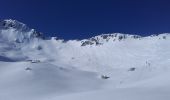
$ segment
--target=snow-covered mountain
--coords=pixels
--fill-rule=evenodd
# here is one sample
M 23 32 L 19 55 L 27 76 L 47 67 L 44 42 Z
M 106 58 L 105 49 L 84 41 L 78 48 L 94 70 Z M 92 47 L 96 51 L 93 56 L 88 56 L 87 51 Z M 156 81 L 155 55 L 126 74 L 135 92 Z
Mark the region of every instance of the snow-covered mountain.
M 43 36 L 41 32 L 37 32 L 36 30 L 32 29 L 31 29 L 26 25 L 22 23 L 15 20 L 7 19 L 5 20 L 0 20 L 0 27 L 1 35 L 0 33 L 1 38 L 9 41 L 21 42 L 25 42 L 36 37 L 37 38 L 42 38 Z
M 51 39 L 45 39 L 42 33 L 30 28 L 24 24 L 15 20 L 8 19 L 8 20 L 0 20 L 0 93 L 0 100 L 72 100 L 113 100 L 135 100 L 169 100 L 170 86 L 169 74 L 170 70 L 170 33 L 165 33 L 157 35 L 153 35 L 144 37 L 136 35 L 118 33 L 104 34 L 87 39 L 79 40 L 73 40 L 65 41 L 52 36 Z
M 121 41 L 127 39 L 138 39 L 143 38 L 141 36 L 137 35 L 122 34 L 120 33 L 115 33 L 111 34 L 104 34 L 90 38 L 91 39 L 86 39 L 82 41 L 82 46 L 91 45 L 101 45 L 110 41 Z

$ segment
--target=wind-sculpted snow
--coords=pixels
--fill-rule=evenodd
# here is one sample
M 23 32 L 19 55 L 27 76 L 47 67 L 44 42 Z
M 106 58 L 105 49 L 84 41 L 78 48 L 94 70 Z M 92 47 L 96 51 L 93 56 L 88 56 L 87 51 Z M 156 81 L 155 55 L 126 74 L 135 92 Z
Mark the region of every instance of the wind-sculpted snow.
M 87 39 L 79 40 L 72 40 L 66 41 L 53 37 L 50 39 L 43 39 L 42 33 L 38 33 L 33 29 L 28 28 L 26 25 L 15 20 L 2 20 L 0 23 L 0 91 L 0 100 L 72 100 L 114 100 L 169 100 L 170 86 L 168 85 L 170 82 L 169 78 L 170 66 L 170 34 L 168 33 L 143 37 L 136 35 L 124 34 L 120 33 L 104 34 Z

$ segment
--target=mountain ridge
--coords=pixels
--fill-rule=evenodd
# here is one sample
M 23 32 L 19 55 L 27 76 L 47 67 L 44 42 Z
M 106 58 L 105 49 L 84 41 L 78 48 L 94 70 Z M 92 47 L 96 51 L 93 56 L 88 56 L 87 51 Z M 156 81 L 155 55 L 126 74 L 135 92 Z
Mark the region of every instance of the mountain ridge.
M 91 41 L 91 43 L 88 44 L 94 44 L 98 45 L 98 42 L 97 41 L 100 39 L 108 41 L 112 38 L 114 38 L 113 41 L 117 40 L 120 41 L 127 38 L 131 38 L 138 39 L 146 37 L 151 37 L 158 36 L 162 34 L 167 35 L 169 35 L 170 33 L 163 33 L 150 35 L 146 36 L 142 36 L 133 34 L 115 33 L 105 33 L 107 34 L 103 34 L 97 35 L 93 37 L 85 39 L 81 39 L 80 41 Z M 1 30 L 14 29 L 18 31 L 24 32 L 28 32 L 32 31 L 32 32 L 34 36 L 34 37 L 47 38 L 49 37 L 44 37 L 43 33 L 41 32 L 36 31 L 36 30 L 29 27 L 25 24 L 16 20 L 10 19 L 6 19 L 2 20 L 1 18 L 0 23 L 0 28 Z M 56 37 L 55 37 L 57 39 L 61 39 Z M 92 42 L 96 42 L 97 43 L 94 43 Z

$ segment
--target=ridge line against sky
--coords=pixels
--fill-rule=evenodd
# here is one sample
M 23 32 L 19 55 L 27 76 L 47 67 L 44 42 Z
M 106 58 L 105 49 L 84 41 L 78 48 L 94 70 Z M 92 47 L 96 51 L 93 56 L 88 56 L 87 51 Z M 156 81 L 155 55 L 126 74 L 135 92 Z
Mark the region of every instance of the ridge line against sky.
M 104 33 L 122 33 L 135 34 L 144 36 L 153 34 L 162 33 L 170 33 L 170 5 L 169 7 L 170 1 L 168 0 L 139 0 L 104 0 L 106 1 L 100 0 L 44 0 L 1 0 L 0 7 L 1 16 L 0 14 L 1 19 L 7 19 L 11 18 L 22 22 L 35 29 L 44 33 L 48 36 L 57 36 L 66 39 L 80 39 L 87 38 Z

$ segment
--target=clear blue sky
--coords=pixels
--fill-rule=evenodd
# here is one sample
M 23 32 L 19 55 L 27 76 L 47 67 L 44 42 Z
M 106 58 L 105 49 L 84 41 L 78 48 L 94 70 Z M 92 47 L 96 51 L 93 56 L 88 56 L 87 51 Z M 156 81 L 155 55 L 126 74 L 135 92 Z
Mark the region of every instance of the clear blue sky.
M 136 34 L 143 35 L 148 35 L 157 33 L 170 32 L 170 0 L 0 0 L 0 18 L 5 19 L 10 18 L 18 20 L 26 24 L 32 28 L 34 28 L 44 33 L 49 36 L 55 35 L 65 39 L 86 38 L 99 34 L 104 33 L 116 32 Z

